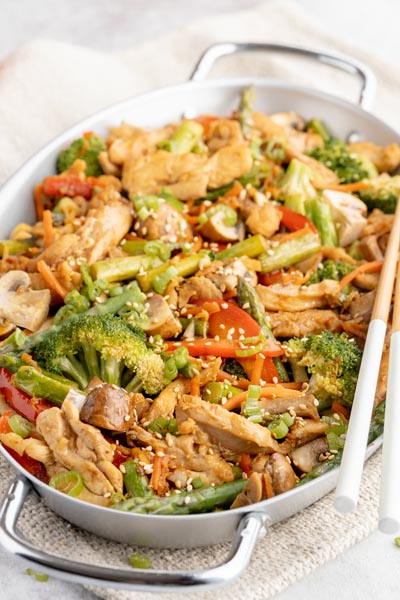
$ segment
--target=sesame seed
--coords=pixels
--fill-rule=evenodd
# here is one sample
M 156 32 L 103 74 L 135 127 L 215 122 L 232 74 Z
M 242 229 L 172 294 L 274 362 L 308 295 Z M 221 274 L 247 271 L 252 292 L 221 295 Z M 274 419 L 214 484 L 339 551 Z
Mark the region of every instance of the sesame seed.
M 184 504 L 188 505 L 190 502 L 191 501 L 189 496 L 188 496 L 184 498 Z
M 272 379 L 272 382 L 275 384 L 277 384 L 279 381 L 277 377 L 275 375 Z

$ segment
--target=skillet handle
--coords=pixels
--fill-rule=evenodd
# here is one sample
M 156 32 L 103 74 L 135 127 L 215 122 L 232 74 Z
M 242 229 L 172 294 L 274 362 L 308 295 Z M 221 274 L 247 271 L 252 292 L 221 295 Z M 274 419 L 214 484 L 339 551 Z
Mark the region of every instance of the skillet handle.
M 361 86 L 358 103 L 366 110 L 370 110 L 372 106 L 375 94 L 376 82 L 375 76 L 368 66 L 354 58 L 344 54 L 309 49 L 303 47 L 283 44 L 269 43 L 248 43 L 227 42 L 212 44 L 201 56 L 189 78 L 190 81 L 202 81 L 207 75 L 216 61 L 220 58 L 224 56 L 241 52 L 278 52 L 286 54 L 297 55 L 306 57 L 355 75 L 359 77 Z
M 130 569 L 81 563 L 70 559 L 58 557 L 41 550 L 22 537 L 17 530 L 17 522 L 27 494 L 32 490 L 31 485 L 27 479 L 21 476 L 12 481 L 0 507 L 0 546 L 18 558 L 22 559 L 32 567 L 62 580 L 88 585 L 154 592 L 170 591 L 179 592 L 191 590 L 195 591 L 213 588 L 230 583 L 240 575 L 247 566 L 258 537 L 266 533 L 267 514 L 259 512 L 246 513 L 240 521 L 227 558 L 223 563 L 208 569 L 189 571 L 177 570 L 173 571 Z

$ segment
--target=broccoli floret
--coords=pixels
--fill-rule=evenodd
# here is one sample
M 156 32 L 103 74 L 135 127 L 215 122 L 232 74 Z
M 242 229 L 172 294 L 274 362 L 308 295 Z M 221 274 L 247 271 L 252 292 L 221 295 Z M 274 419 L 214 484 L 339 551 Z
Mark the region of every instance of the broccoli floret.
M 386 174 L 382 174 L 382 175 L 366 182 L 371 186 L 367 189 L 359 191 L 358 194 L 361 199 L 367 206 L 369 211 L 371 211 L 376 208 L 388 214 L 394 214 L 400 194 L 400 176 L 395 176 L 391 177 Z
M 246 373 L 244 369 L 240 364 L 240 363 L 233 359 L 227 359 L 224 366 L 224 371 L 233 376 L 235 376 L 240 379 L 242 378 L 246 379 L 248 378 Z
M 318 267 L 311 275 L 306 283 L 308 285 L 318 283 L 326 279 L 330 279 L 334 280 L 339 281 L 346 275 L 353 270 L 354 270 L 354 266 L 348 263 L 343 262 L 339 261 L 337 262 L 330 259 L 323 261 Z
M 345 406 L 351 407 L 355 391 L 362 353 L 354 341 L 349 339 L 345 333 L 340 334 L 325 331 L 318 335 L 312 335 L 306 338 L 292 338 L 287 343 L 288 348 L 287 353 L 291 360 L 295 360 L 299 366 L 304 366 L 310 375 L 309 390 L 319 401 L 325 405 L 336 399 Z
M 159 355 L 147 348 L 142 333 L 129 326 L 120 317 L 105 315 L 88 315 L 84 314 L 61 324 L 57 332 L 33 347 L 34 358 L 40 366 L 51 372 L 72 378 L 81 389 L 85 388 L 92 377 L 97 376 L 107 383 L 120 385 L 123 379 L 127 391 L 138 391 L 142 389 L 149 394 L 155 394 L 161 390 L 165 384 L 165 363 Z
M 99 136 L 93 134 L 88 137 L 84 137 L 74 140 L 69 147 L 61 151 L 57 160 L 57 172 L 60 173 L 69 169 L 76 159 L 83 159 L 86 163 L 86 167 L 85 171 L 86 175 L 96 177 L 102 174 L 103 172 L 98 159 L 99 153 L 106 150 L 104 142 Z
M 325 142 L 325 146 L 315 148 L 309 152 L 310 156 L 319 161 L 336 173 L 340 181 L 344 183 L 354 183 L 377 175 L 376 169 L 372 162 L 367 158 L 350 151 L 347 145 L 337 138 L 329 137 Z
M 317 193 L 311 182 L 313 177 L 313 173 L 310 167 L 296 159 L 292 159 L 288 166 L 286 171 L 281 181 L 280 186 L 281 196 L 284 201 L 285 205 L 303 215 L 307 214 L 307 201 L 313 198 L 317 197 Z

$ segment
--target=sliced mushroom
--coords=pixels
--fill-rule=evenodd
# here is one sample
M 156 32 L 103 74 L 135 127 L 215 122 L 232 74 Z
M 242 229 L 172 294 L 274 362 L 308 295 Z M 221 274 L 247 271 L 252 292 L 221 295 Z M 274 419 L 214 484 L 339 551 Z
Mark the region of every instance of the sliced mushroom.
M 143 326 L 143 330 L 149 335 L 161 335 L 163 339 L 168 339 L 175 336 L 181 332 L 182 327 L 178 319 L 177 320 L 166 300 L 161 295 L 155 294 L 147 298 L 148 307 L 146 313 L 148 319 Z
M 293 463 L 295 467 L 304 473 L 310 472 L 314 465 L 318 463 L 319 456 L 328 450 L 328 445 L 325 437 L 320 437 L 293 450 L 290 454 Z
M 80 411 L 80 419 L 85 422 L 98 427 L 113 431 L 125 432 L 129 430 L 135 421 L 134 400 L 135 394 L 129 394 L 121 388 L 109 384 L 103 383 L 90 391 Z
M 5 319 L 20 327 L 35 331 L 41 327 L 48 315 L 50 303 L 50 292 L 48 289 L 42 290 L 32 290 L 29 276 L 25 271 L 16 270 L 10 271 L 1 277 L 0 282 L 0 318 Z
M 366 216 L 367 212 L 367 206 L 362 201 L 351 194 L 347 193 L 329 190 L 325 190 L 322 195 L 329 203 L 338 234 L 340 246 L 346 246 L 358 239 L 367 222 Z
M 230 508 L 232 509 L 250 505 L 251 504 L 261 501 L 263 493 L 262 476 L 258 473 L 253 472 L 250 476 L 246 485 L 244 489 L 236 498 L 232 504 Z
M 296 483 L 296 476 L 288 460 L 282 455 L 278 453 L 272 453 L 269 464 L 271 471 L 273 487 L 275 494 L 280 494 L 293 488 Z
M 225 225 L 225 216 L 222 211 L 218 211 L 208 219 L 199 229 L 200 233 L 209 240 L 216 242 L 231 242 L 243 239 L 245 231 L 244 225 L 242 221 L 238 221 L 234 226 Z

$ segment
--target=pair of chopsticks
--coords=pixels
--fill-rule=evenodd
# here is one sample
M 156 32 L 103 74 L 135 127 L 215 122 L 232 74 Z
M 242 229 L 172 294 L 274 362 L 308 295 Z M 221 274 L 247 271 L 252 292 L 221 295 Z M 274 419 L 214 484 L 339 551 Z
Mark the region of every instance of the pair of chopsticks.
M 400 526 L 400 260 L 398 263 L 400 240 L 400 200 L 397 205 L 391 233 L 389 239 L 367 335 L 346 438 L 334 503 L 335 508 L 341 513 L 352 512 L 357 506 L 358 498 L 371 418 L 388 320 L 397 265 L 397 273 L 390 345 L 390 352 L 385 414 L 383 453 L 383 466 L 381 484 L 379 526 L 380 530 L 386 533 L 395 533 Z

